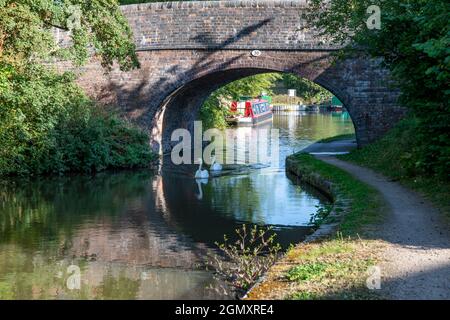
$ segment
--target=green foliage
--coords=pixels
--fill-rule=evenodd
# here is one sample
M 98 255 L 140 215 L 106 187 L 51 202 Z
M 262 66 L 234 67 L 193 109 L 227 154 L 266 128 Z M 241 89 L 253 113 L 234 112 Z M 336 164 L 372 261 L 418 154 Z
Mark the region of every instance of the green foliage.
M 52 58 L 69 59 L 77 65 L 84 65 L 93 50 L 105 68 L 110 68 L 116 61 L 122 69 L 126 70 L 139 66 L 130 29 L 121 13 L 116 0 L 105 0 L 83 1 L 22 0 L 16 1 L 2 0 L 0 7 L 0 175 L 23 175 L 74 172 L 94 172 L 109 168 L 129 168 L 148 164 L 152 157 L 146 135 L 118 118 L 99 111 L 74 82 L 75 78 L 72 73 L 56 73 L 41 63 Z M 71 43 L 63 48 L 58 46 L 53 32 L 55 28 L 70 32 Z
M 314 293 L 302 291 L 295 293 L 288 298 L 291 300 L 316 300 L 320 298 L 320 296 Z
M 107 115 L 106 113 L 97 112 L 91 115 L 87 122 L 82 122 L 72 118 L 69 123 L 64 123 L 55 130 L 56 148 L 50 153 L 55 156 L 44 170 L 44 172 L 51 172 L 58 173 L 71 171 L 92 172 L 97 172 L 105 169 L 114 168 L 132 168 L 149 166 L 154 161 L 156 157 L 150 150 L 148 143 L 149 138 L 146 134 L 116 116 Z
M 308 80 L 289 73 L 284 73 L 281 80 L 283 83 L 284 87 L 291 89 L 296 89 L 296 93 L 298 97 L 302 97 L 307 103 L 320 103 L 331 99 L 332 95 L 331 93 L 322 87 Z
M 40 65 L 32 64 L 18 72 L 12 65 L 0 64 L 0 124 L 0 175 L 18 174 L 23 175 L 27 174 L 62 173 L 72 171 L 93 172 L 113 167 L 126 168 L 147 164 L 152 158 L 149 148 L 147 136 L 116 117 L 107 115 L 95 110 L 91 102 L 73 81 L 74 77 L 71 73 L 57 74 Z
M 378 299 L 383 298 L 380 294 L 373 290 L 368 289 L 366 285 L 368 267 L 376 265 L 376 253 L 378 249 L 379 242 L 371 240 L 367 241 L 360 238 L 343 237 L 338 233 L 334 237 L 311 243 L 299 245 L 286 253 L 287 258 L 282 266 L 273 271 L 281 270 L 275 277 L 275 285 L 287 282 L 287 286 L 292 290 L 286 290 L 287 294 L 284 298 L 297 300 L 324 299 L 330 300 Z M 283 271 L 283 266 L 289 267 L 287 271 Z
M 395 128 L 390 131 L 381 139 L 376 142 L 361 149 L 356 150 L 349 155 L 342 156 L 346 159 L 370 164 L 370 167 L 375 168 L 380 172 L 385 173 L 390 172 L 388 175 L 396 179 L 410 178 L 418 175 L 422 167 L 421 160 L 421 156 L 423 145 L 417 143 L 416 133 L 420 125 L 418 118 L 411 117 L 401 121 Z
M 380 220 L 381 216 L 382 201 L 377 191 L 366 184 L 356 179 L 348 173 L 331 165 L 319 160 L 308 154 L 302 153 L 298 153 L 288 157 L 288 161 L 294 161 L 292 167 L 295 173 L 302 176 L 307 181 L 308 177 L 312 175 L 312 179 L 316 179 L 318 174 L 323 179 L 332 183 L 334 187 L 335 192 L 339 194 L 340 198 L 351 200 L 350 208 L 342 207 L 341 203 L 336 202 L 333 204 L 336 211 L 345 209 L 346 213 L 339 227 L 340 231 L 345 236 L 355 236 L 364 232 L 367 226 Z
M 200 111 L 200 118 L 203 122 L 203 126 L 205 129 L 212 128 L 217 128 L 222 129 L 226 127 L 225 116 L 228 115 L 229 109 L 233 100 L 237 100 L 241 96 L 250 96 L 255 97 L 259 95 L 264 91 L 270 95 L 274 86 L 275 81 L 281 78 L 281 75 L 274 73 L 266 73 L 244 78 L 230 83 L 213 92 L 209 98 L 204 103 Z
M 360 149 L 355 150 L 348 155 L 338 156 L 347 161 L 355 162 L 361 165 L 369 167 L 393 179 L 401 182 L 418 191 L 423 193 L 445 212 L 450 213 L 450 204 L 449 200 L 450 186 L 447 180 L 443 177 L 430 173 L 423 172 L 423 160 L 424 144 L 418 142 L 417 132 L 419 131 L 421 125 L 420 120 L 414 117 L 410 117 L 403 120 L 394 128 L 387 133 L 383 138 L 376 142 Z
M 302 299 L 342 299 L 346 300 L 351 299 L 378 299 L 382 297 L 375 292 L 366 288 L 367 271 L 369 266 L 373 266 L 375 262 L 373 258 L 375 249 L 374 245 L 370 242 L 359 239 L 343 238 L 341 234 L 337 234 L 336 237 L 300 247 L 292 250 L 287 253 L 291 265 L 296 264 L 286 272 L 284 272 L 283 277 L 285 281 L 295 282 L 296 293 L 290 295 L 286 298 L 295 300 Z
M 272 89 L 276 80 L 280 79 L 281 75 L 277 73 L 265 73 L 262 74 L 251 76 L 232 82 L 225 86 L 217 90 L 216 93 L 220 95 L 229 97 L 233 100 L 237 99 L 241 96 L 250 96 L 255 97 L 261 94 L 262 91 L 266 91 L 269 95 L 272 94 Z
M 314 278 L 322 276 L 325 272 L 327 268 L 327 264 L 319 262 L 314 262 L 310 263 L 307 263 L 293 267 L 288 271 L 286 276 L 289 281 L 301 281 L 310 280 Z
M 310 0 L 312 7 L 307 17 L 309 22 L 321 30 L 324 35 L 340 43 L 352 43 L 347 48 L 349 52 L 364 50 L 373 56 L 383 58 L 385 65 L 390 69 L 402 92 L 401 99 L 402 104 L 410 108 L 417 118 L 418 124 L 414 134 L 416 147 L 421 150 L 412 164 L 417 172 L 436 174 L 448 179 L 450 164 L 450 112 L 449 108 L 450 92 L 447 85 L 450 81 L 450 14 L 450 3 L 446 0 L 413 0 L 407 1 L 393 0 L 364 0 L 360 1 L 338 0 L 334 1 Z M 369 5 L 378 5 L 381 10 L 381 30 L 370 30 L 365 26 L 369 15 L 366 11 Z
M 50 0 L 1 0 L 0 5 L 0 60 L 14 64 L 36 62 L 53 57 L 61 57 L 68 58 L 80 66 L 88 60 L 90 47 L 94 48 L 96 56 L 100 58 L 103 67 L 110 67 L 116 60 L 121 68 L 126 70 L 138 66 L 138 61 L 135 52 L 135 46 L 132 40 L 132 34 L 125 17 L 121 14 L 117 0 L 93 0 L 89 1 L 77 0 L 54 1 Z M 53 32 L 56 28 L 68 33 L 72 43 L 63 48 L 58 46 Z
M 212 128 L 225 129 L 227 125 L 225 118 L 229 113 L 229 109 L 231 102 L 223 97 L 217 91 L 212 94 L 207 99 L 202 106 L 199 112 L 199 116 L 203 124 L 203 128 L 206 129 Z

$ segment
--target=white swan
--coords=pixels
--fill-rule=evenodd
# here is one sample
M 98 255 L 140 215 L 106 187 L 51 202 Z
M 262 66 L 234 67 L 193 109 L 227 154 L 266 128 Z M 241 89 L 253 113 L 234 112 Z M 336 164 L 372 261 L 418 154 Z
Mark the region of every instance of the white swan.
M 208 182 L 208 179 L 196 179 L 196 181 L 198 188 L 198 194 L 195 194 L 195 195 L 198 200 L 202 200 L 203 199 L 203 195 L 202 186 L 200 185 L 205 184 L 205 186 Z
M 210 169 L 212 171 L 221 171 L 222 169 L 222 165 L 216 162 L 216 157 L 214 156 L 213 155 Z
M 201 178 L 199 179 L 207 178 L 205 179 L 209 178 L 209 174 L 207 170 L 202 170 L 202 164 L 203 162 L 201 158 L 199 158 L 199 168 L 195 173 L 195 177 L 196 179 Z

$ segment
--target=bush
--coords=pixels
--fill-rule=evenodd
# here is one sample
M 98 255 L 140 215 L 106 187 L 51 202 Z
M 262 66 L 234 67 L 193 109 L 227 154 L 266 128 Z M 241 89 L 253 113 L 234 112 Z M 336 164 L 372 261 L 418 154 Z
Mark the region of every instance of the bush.
M 420 133 L 422 125 L 420 119 L 410 116 L 400 122 L 382 138 L 376 142 L 343 157 L 342 158 L 368 164 L 376 170 L 398 179 L 405 178 L 411 178 L 424 175 L 431 176 L 438 174 L 426 165 L 430 163 L 429 159 L 430 155 L 427 151 L 429 141 L 423 137 Z
M 422 193 L 428 198 L 444 212 L 450 216 L 450 204 L 449 200 L 450 186 L 448 182 L 450 152 L 450 148 L 440 148 L 434 142 L 430 142 L 426 135 L 422 134 L 423 126 L 423 120 L 410 116 L 400 122 L 381 139 L 374 143 L 353 151 L 349 155 L 338 156 L 344 160 L 352 161 L 361 165 L 369 167 Z
M 54 131 L 55 139 L 55 147 L 50 151 L 51 157 L 49 163 L 45 167 L 45 172 L 60 173 L 71 171 L 87 172 L 85 173 L 96 172 L 110 168 L 131 168 L 147 166 L 154 160 L 154 156 L 151 152 L 148 143 L 148 136 L 136 128 L 115 116 L 111 116 L 104 114 L 98 113 L 91 116 L 87 123 L 70 121 L 70 124 L 64 124 L 59 128 Z
M 224 98 L 216 93 L 213 93 L 204 103 L 201 108 L 199 113 L 204 129 L 215 128 L 220 129 L 224 129 L 227 127 L 227 123 L 225 119 L 228 114 L 229 116 L 229 107 L 224 102 Z M 229 100 L 229 104 L 231 105 L 231 100 Z
M 275 234 L 269 235 L 271 228 L 262 229 L 256 226 L 249 228 L 244 224 L 240 229 L 236 229 L 237 240 L 233 243 L 229 243 L 228 237 L 224 235 L 224 244 L 215 243 L 225 256 L 225 260 L 220 256 L 214 256 L 207 264 L 215 269 L 215 275 L 219 280 L 223 280 L 234 288 L 238 297 L 240 297 L 273 265 L 279 256 L 279 252 L 281 249 L 280 245 L 275 243 Z M 228 294 L 227 289 L 222 287 L 222 289 Z
M 43 66 L 32 64 L 22 68 L 16 68 L 5 63 L 0 65 L 0 146 L 0 175 L 21 175 L 75 172 L 94 172 L 109 168 L 127 168 L 146 165 L 153 159 L 146 135 L 117 117 L 97 111 L 97 107 L 91 102 L 74 82 L 74 77 L 71 73 L 58 74 L 47 69 Z

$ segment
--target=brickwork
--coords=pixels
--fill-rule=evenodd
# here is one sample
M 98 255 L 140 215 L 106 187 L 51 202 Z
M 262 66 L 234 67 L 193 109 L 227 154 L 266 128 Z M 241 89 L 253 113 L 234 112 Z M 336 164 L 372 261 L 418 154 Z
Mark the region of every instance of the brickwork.
M 142 4 L 123 6 L 122 9 L 135 33 L 135 40 L 138 50 L 159 49 L 262 49 L 297 50 L 301 49 L 308 50 L 317 49 L 322 50 L 337 49 L 332 45 L 328 44 L 306 27 L 305 19 L 301 17 L 305 12 L 306 5 L 304 0 L 292 1 L 269 0 L 265 1 L 250 1 L 191 1 Z
M 301 17 L 305 5 L 304 1 L 276 1 L 171 2 L 124 6 L 122 10 L 127 17 L 134 32 L 141 68 L 130 72 L 121 72 L 117 68 L 106 74 L 95 60 L 80 70 L 79 83 L 96 99 L 104 104 L 116 104 L 124 115 L 148 130 L 151 134 L 153 147 L 166 151 L 170 149 L 170 134 L 173 128 L 184 127 L 189 128 L 204 100 L 217 88 L 239 78 L 265 72 L 290 72 L 318 83 L 332 92 L 343 102 L 349 111 L 356 128 L 358 143 L 364 145 L 380 136 L 404 115 L 405 109 L 398 106 L 396 102 L 398 92 L 391 87 L 388 73 L 380 67 L 378 62 L 364 58 L 352 59 L 333 64 L 330 55 L 337 48 L 326 44 L 307 30 L 301 29 L 304 24 Z M 261 56 L 252 56 L 252 50 L 261 50 Z

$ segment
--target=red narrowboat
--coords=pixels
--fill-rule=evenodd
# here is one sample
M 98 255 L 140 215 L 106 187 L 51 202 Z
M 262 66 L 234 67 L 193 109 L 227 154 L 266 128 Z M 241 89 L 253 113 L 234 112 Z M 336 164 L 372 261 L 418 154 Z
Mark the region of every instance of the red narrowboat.
M 234 101 L 231 106 L 230 110 L 232 114 L 226 119 L 229 124 L 240 126 L 253 126 L 270 121 L 272 121 L 273 115 L 269 101 L 262 99 L 251 99 L 251 100 L 236 102 L 238 101 Z

